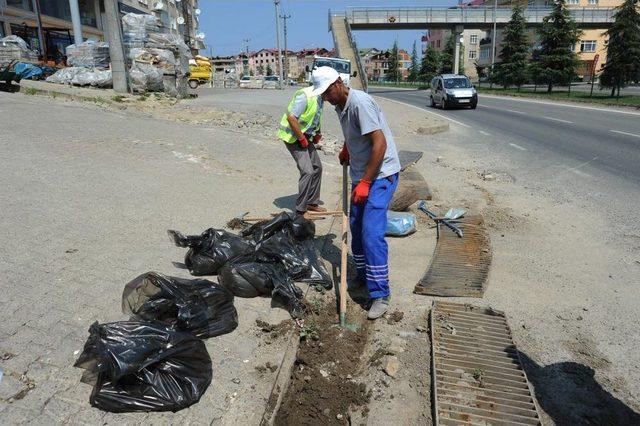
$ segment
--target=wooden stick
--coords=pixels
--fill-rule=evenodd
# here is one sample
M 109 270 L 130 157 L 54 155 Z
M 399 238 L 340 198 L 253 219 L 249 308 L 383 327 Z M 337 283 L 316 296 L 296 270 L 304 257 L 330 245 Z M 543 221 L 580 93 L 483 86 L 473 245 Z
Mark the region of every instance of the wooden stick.
M 342 210 L 338 211 L 329 211 L 323 212 L 309 211 L 305 212 L 309 215 L 314 216 L 338 216 L 343 214 Z
M 342 197 L 342 233 L 341 256 L 340 289 L 339 288 L 340 302 L 340 307 L 339 318 L 341 327 L 346 327 L 347 296 L 347 259 L 348 247 L 347 243 L 348 225 L 347 211 L 348 207 L 347 189 L 348 181 L 347 164 L 343 164 Z

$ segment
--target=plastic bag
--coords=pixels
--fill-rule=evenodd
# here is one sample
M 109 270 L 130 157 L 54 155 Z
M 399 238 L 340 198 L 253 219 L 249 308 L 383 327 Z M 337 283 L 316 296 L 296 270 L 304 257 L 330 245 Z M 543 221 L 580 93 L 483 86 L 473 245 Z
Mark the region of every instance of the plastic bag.
M 416 219 L 414 213 L 408 213 L 388 211 L 387 214 L 386 236 L 408 236 L 416 231 L 415 223 Z
M 129 74 L 131 89 L 134 92 L 140 93 L 146 91 L 147 83 L 148 78 L 146 74 L 141 71 L 137 69 L 131 69 Z
M 79 72 L 75 74 L 72 78 L 70 83 L 74 85 L 78 85 L 83 86 L 90 85 L 96 87 L 107 87 L 112 85 L 112 75 L 111 70 L 99 70 L 95 69 L 93 70 L 86 70 L 86 72 Z
M 90 400 L 91 405 L 102 410 L 113 412 L 154 411 L 177 411 L 198 402 L 211 382 L 212 376 L 212 364 L 203 341 L 189 333 L 172 330 L 167 326 L 156 322 L 127 321 L 102 324 L 94 323 L 89 329 L 90 334 L 83 351 L 74 365 L 85 370 L 81 381 L 94 385 Z
M 73 44 L 66 47 L 67 63 L 72 66 L 75 66 L 91 68 L 108 68 L 110 61 L 109 44 L 104 42 L 88 40 L 78 45 Z
M 124 313 L 132 315 L 132 319 L 160 321 L 181 331 L 188 331 L 201 338 L 207 338 L 225 334 L 234 330 L 238 325 L 238 315 L 233 303 L 233 296 L 228 290 L 209 281 L 196 279 L 192 280 L 166 276 L 155 272 L 149 272 L 136 278 L 125 286 L 122 299 L 122 309 Z
M 143 73 L 146 77 L 144 89 L 138 91 L 163 91 L 163 75 L 161 71 L 153 65 L 151 64 L 139 62 L 134 62 L 131 68 L 131 73 L 135 71 Z
M 326 290 L 330 290 L 333 286 L 333 281 L 331 276 L 324 265 L 321 256 L 312 239 L 306 239 L 296 243 L 298 251 L 304 256 L 305 262 L 310 268 L 310 269 L 307 275 L 297 280 L 299 281 L 311 284 L 317 284 L 322 286 Z
M 303 293 L 293 282 L 286 272 L 283 266 L 278 264 L 257 262 L 250 258 L 247 258 L 224 266 L 220 271 L 218 279 L 221 284 L 236 296 L 248 298 L 271 295 L 273 303 L 288 310 L 292 317 L 300 317 L 305 311 L 305 306 L 302 300 Z
M 200 235 L 186 236 L 177 231 L 169 230 L 168 234 L 177 247 L 190 247 L 185 257 L 185 264 L 192 275 L 200 276 L 203 275 L 216 275 L 219 269 L 229 261 L 237 257 L 253 252 L 253 248 L 252 244 L 241 237 L 223 230 L 209 228 Z
M 46 78 L 46 81 L 49 82 L 63 84 L 70 84 L 73 79 L 77 74 L 89 72 L 86 68 L 78 67 L 69 67 L 61 69 L 52 75 Z
M 256 244 L 255 252 L 258 259 L 263 262 L 279 262 L 284 266 L 287 272 L 294 280 L 303 278 L 309 275 L 311 271 L 308 261 L 300 251 L 296 245 L 291 230 L 287 228 L 283 228 L 267 238 L 263 239 Z

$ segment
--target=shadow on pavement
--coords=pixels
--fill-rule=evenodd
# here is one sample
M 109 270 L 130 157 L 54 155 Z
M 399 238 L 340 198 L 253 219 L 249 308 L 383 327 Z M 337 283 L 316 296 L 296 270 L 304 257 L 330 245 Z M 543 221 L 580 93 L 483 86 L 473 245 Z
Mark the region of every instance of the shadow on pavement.
M 277 208 L 282 209 L 289 209 L 295 211 L 297 196 L 298 198 L 298 193 L 290 195 L 279 197 L 274 199 L 273 203 Z
M 562 362 L 543 367 L 539 365 L 525 354 L 520 351 L 520 357 L 527 375 L 535 390 L 536 396 L 540 406 L 552 419 L 558 425 L 640 425 L 640 414 L 615 397 L 602 387 L 594 378 L 595 370 L 585 365 L 573 362 Z

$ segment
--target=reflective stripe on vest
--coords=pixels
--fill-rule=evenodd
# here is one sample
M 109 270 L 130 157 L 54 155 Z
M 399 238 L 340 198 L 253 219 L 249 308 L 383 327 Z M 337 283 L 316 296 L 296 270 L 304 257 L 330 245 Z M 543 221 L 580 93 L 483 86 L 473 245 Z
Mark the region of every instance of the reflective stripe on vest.
M 309 87 L 297 90 L 294 94 L 287 108 L 287 112 L 284 113 L 281 119 L 278 132 L 278 138 L 288 143 L 293 143 L 297 141 L 297 137 L 290 126 L 287 118 L 294 105 L 296 97 L 303 92 L 307 99 L 307 105 L 305 110 L 302 115 L 298 119 L 298 123 L 303 134 L 308 133 L 311 128 L 315 116 L 318 111 L 318 102 L 317 97 L 311 97 L 310 94 L 313 89 L 313 85 Z M 320 124 L 322 116 L 321 115 L 318 124 L 318 132 L 320 129 Z

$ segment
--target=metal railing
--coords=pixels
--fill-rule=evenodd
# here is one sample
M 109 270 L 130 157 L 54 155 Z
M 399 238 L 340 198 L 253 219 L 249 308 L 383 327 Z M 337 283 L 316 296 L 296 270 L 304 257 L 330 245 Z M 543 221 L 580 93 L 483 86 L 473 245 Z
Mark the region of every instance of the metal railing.
M 417 24 L 492 24 L 494 20 L 494 9 L 490 7 L 484 8 L 447 8 L 441 7 L 419 8 L 377 8 L 347 7 L 345 13 L 346 17 L 350 25 L 384 24 L 388 25 Z M 569 11 L 572 18 L 579 24 L 609 24 L 613 22 L 614 8 L 588 8 L 570 8 Z M 541 24 L 544 18 L 552 12 L 552 8 L 530 8 L 524 9 L 524 17 L 529 24 Z M 499 24 L 505 24 L 510 21 L 513 9 L 504 7 L 495 9 L 495 21 Z

